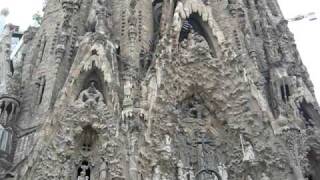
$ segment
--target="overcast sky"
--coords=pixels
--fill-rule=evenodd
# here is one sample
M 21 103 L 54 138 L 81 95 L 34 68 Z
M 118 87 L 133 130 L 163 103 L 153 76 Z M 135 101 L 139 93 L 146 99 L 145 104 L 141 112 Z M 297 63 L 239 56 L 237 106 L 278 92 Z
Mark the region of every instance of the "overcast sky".
M 315 87 L 317 99 L 320 100 L 320 49 L 319 45 L 320 39 L 320 0 L 278 0 L 281 7 L 286 18 L 291 18 L 297 15 L 302 14 L 306 14 L 310 12 L 316 12 L 318 20 L 314 21 L 303 20 L 298 22 L 292 22 L 289 24 L 291 31 L 295 34 L 295 38 L 302 58 L 304 63 L 307 67 Z M 43 0 L 0 0 L 0 9 L 5 8 L 5 7 L 9 8 L 10 13 L 6 21 L 20 26 L 23 31 L 31 24 L 33 24 L 32 19 L 32 15 L 38 11 L 42 11 Z

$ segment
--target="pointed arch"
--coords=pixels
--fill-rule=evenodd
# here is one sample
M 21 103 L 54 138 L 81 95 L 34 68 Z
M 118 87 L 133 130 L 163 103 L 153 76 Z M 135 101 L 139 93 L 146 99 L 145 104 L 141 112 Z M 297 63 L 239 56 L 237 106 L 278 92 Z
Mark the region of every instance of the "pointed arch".
M 79 46 L 79 49 L 72 66 L 67 80 L 64 86 L 63 92 L 62 96 L 68 96 L 68 98 L 60 98 L 64 101 L 75 101 L 78 97 L 81 91 L 89 87 L 88 86 L 90 81 L 95 81 L 98 85 L 97 90 L 102 93 L 105 100 L 108 106 L 108 100 L 112 91 L 112 89 L 118 87 L 119 84 L 117 71 L 118 69 L 117 46 L 108 40 L 105 36 L 97 34 L 89 34 L 84 37 Z M 73 102 L 65 102 L 62 104 L 69 104 Z
M 182 20 L 182 26 L 178 37 L 179 41 L 180 42 L 187 38 L 190 32 L 193 31 L 198 34 L 204 37 L 204 38 L 208 44 L 212 53 L 211 53 L 213 57 L 217 57 L 218 40 L 214 34 L 213 33 L 207 21 L 206 23 L 198 12 L 193 12 L 184 20 Z
M 76 82 L 74 85 L 77 92 L 77 96 L 76 99 L 78 99 L 78 97 L 81 92 L 89 87 L 91 82 L 94 82 L 95 84 L 95 88 L 100 92 L 101 92 L 105 101 L 108 94 L 108 84 L 104 80 L 103 72 L 99 69 L 96 67 L 95 67 L 89 71 L 83 72 L 81 73 Z M 108 102 L 103 102 L 106 103 Z
M 214 45 L 214 39 L 215 39 L 208 24 L 209 23 L 204 22 L 202 18 L 198 12 L 194 13 L 192 13 L 184 22 L 189 24 L 182 24 L 184 25 L 188 25 L 190 26 L 197 32 L 201 35 L 205 37 L 206 40 L 213 49 Z M 179 39 L 183 38 L 181 36 L 181 35 L 186 32 L 188 33 L 191 31 L 188 29 L 184 29 L 189 27 L 183 26 L 180 33 Z

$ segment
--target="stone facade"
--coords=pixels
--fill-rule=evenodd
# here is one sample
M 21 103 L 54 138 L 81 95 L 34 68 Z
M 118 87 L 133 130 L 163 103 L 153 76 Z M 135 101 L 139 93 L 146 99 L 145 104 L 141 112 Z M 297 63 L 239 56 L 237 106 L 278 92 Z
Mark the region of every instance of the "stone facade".
M 0 53 L 0 179 L 33 180 L 214 180 L 318 180 L 320 176 L 320 112 L 308 74 L 297 51 L 293 36 L 290 32 L 276 0 L 66 0 L 48 0 L 41 26 L 37 28 L 30 28 L 24 33 L 16 52 L 10 49 L 11 40 L 16 34 L 13 28 L 7 28 L 1 38 Z

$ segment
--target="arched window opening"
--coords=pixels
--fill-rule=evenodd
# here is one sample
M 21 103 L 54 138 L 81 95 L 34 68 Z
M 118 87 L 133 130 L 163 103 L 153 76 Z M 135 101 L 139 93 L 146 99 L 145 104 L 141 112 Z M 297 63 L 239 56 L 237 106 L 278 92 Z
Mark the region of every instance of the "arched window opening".
M 0 106 L 0 116 L 5 110 L 5 101 L 2 101 L 1 105 Z
M 5 125 L 9 122 L 13 120 L 14 120 L 17 110 L 18 104 L 17 102 L 11 99 L 7 98 L 4 98 L 0 100 L 0 123 L 4 125 Z
M 98 138 L 96 131 L 90 126 L 88 126 L 84 128 L 80 138 L 80 147 L 82 152 L 87 153 L 92 152 L 94 149 L 95 144 Z
M 83 75 L 79 82 L 79 89 L 80 93 L 77 99 L 77 100 L 82 102 L 90 106 L 93 106 L 101 104 L 105 104 L 105 98 L 106 94 L 104 94 L 106 86 L 107 85 L 102 83 L 104 82 L 102 78 L 103 76 L 100 71 L 95 68 L 94 70 Z
M 80 165 L 77 170 L 77 179 L 80 180 L 90 180 L 91 170 L 90 165 L 88 161 L 82 161 Z
M 9 103 L 9 104 L 6 109 L 7 115 L 9 115 L 13 113 L 14 108 L 14 104 L 13 103 Z
M 288 84 L 285 84 L 280 86 L 281 96 L 284 103 L 287 103 L 289 101 L 290 93 L 290 89 Z
M 181 41 L 186 41 L 191 36 L 189 35 L 194 35 L 195 38 L 196 36 L 196 41 L 200 41 L 201 45 L 202 44 L 206 43 L 208 47 L 210 50 L 210 54 L 214 57 L 216 57 L 215 47 L 213 42 L 215 38 L 214 38 L 212 34 L 211 29 L 207 23 L 203 22 L 202 18 L 200 17 L 198 13 L 194 13 L 190 15 L 188 19 L 187 19 L 183 22 L 179 37 L 179 43 L 183 42 Z

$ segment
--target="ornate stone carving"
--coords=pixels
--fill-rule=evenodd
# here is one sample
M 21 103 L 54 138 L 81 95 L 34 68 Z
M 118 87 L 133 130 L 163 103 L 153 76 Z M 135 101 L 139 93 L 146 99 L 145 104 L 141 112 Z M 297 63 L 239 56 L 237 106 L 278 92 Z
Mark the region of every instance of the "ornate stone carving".
M 254 161 L 255 159 L 255 155 L 253 147 L 251 143 L 251 142 L 245 140 L 242 135 L 240 135 L 241 143 L 243 154 L 243 161 Z
M 220 174 L 221 178 L 221 180 L 228 180 L 228 174 L 227 169 L 225 165 L 226 164 L 220 163 L 219 162 L 218 169 L 218 173 Z
M 90 81 L 90 86 L 86 89 L 81 92 L 77 101 L 78 102 L 82 103 L 89 107 L 93 107 L 99 105 L 104 104 L 104 98 L 101 92 L 96 89 L 96 85 L 94 81 L 92 81 L 91 83 Z

